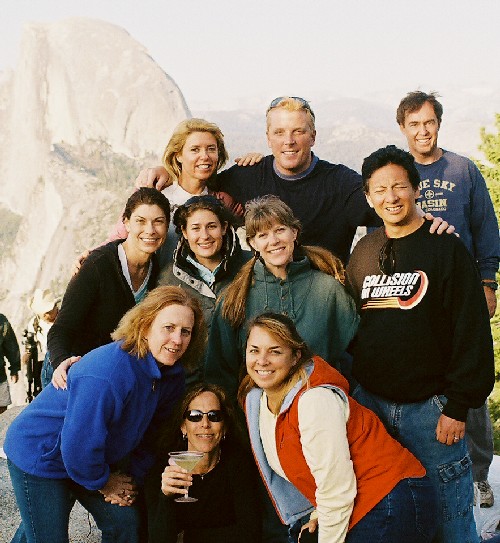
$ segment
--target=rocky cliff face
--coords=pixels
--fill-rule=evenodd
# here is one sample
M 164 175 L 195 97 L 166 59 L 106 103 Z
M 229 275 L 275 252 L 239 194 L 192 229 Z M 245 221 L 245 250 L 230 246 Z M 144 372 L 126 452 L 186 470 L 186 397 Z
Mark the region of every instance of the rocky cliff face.
M 154 61 L 143 47 L 121 28 L 101 21 L 77 18 L 51 24 L 31 24 L 25 27 L 18 66 L 14 73 L 2 74 L 0 80 L 0 312 L 5 313 L 19 330 L 27 316 L 26 300 L 35 288 L 52 288 L 61 295 L 68 280 L 71 263 L 81 250 L 103 240 L 110 225 L 115 222 L 132 186 L 137 171 L 145 161 L 156 163 L 177 123 L 190 115 L 182 94 L 174 82 Z

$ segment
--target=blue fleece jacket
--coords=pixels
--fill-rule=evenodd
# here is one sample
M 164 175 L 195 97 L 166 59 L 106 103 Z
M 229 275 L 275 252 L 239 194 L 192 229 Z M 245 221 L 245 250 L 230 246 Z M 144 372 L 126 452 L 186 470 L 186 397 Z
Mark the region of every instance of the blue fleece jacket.
M 91 491 L 101 489 L 109 479 L 110 466 L 130 455 L 130 473 L 140 480 L 153 459 L 140 442 L 149 426 L 154 430 L 156 422 L 169 415 L 172 408 L 184 391 L 184 370 L 180 363 L 160 369 L 150 353 L 142 360 L 122 350 L 118 341 L 91 351 L 69 370 L 67 390 L 57 390 L 50 384 L 20 414 L 13 422 L 8 430 L 4 445 L 5 454 L 19 469 L 36 476 L 57 479 L 70 478 Z

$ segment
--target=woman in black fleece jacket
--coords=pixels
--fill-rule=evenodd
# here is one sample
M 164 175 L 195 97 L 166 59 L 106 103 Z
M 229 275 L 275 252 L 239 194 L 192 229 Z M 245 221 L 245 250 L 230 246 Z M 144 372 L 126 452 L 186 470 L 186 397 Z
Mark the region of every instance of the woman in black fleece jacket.
M 127 202 L 123 215 L 123 221 L 128 233 L 127 239 L 114 241 L 94 250 L 84 262 L 80 270 L 70 281 L 63 299 L 60 311 L 48 335 L 48 348 L 52 370 L 58 369 L 54 377 L 54 385 L 65 387 L 66 370 L 83 355 L 92 350 L 111 341 L 110 334 L 116 327 L 122 316 L 145 296 L 147 292 L 156 286 L 158 269 L 154 254 L 165 241 L 170 217 L 170 206 L 166 197 L 154 189 L 142 188 L 132 194 Z

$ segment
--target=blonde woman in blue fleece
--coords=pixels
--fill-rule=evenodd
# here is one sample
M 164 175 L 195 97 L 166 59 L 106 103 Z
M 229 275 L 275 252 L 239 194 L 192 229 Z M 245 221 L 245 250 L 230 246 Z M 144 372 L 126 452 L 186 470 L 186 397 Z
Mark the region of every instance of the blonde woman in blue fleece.
M 89 352 L 68 373 L 67 389 L 57 389 L 49 385 L 16 418 L 8 430 L 4 445 L 12 482 L 22 521 L 12 542 L 43 543 L 68 543 L 69 515 L 76 499 L 92 514 L 102 534 L 102 543 L 138 543 L 140 537 L 139 510 L 135 503 L 137 487 L 148 468 L 152 466 L 154 458 L 142 438 L 149 427 L 154 435 L 158 422 L 166 418 L 183 393 L 185 376 L 183 365 L 190 366 L 201 354 L 206 335 L 202 311 L 198 303 L 180 288 L 164 286 L 154 290 L 141 302 L 125 314 L 113 335 L 114 342 Z

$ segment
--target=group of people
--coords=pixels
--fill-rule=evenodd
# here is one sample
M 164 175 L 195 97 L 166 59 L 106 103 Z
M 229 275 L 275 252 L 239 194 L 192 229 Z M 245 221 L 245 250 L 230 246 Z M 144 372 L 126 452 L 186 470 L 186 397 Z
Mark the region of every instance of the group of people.
M 390 145 L 365 158 L 361 176 L 347 167 L 320 160 L 311 151 L 316 135 L 314 114 L 308 102 L 298 97 L 276 97 L 266 112 L 270 156 L 249 155 L 219 174 L 228 157 L 219 127 L 198 118 L 181 122 L 170 139 L 161 166 L 141 173 L 112 240 L 89 253 L 69 283 L 58 314 L 48 334 L 47 365 L 53 370 L 52 381 L 9 427 L 4 446 L 22 521 L 13 542 L 68 542 L 69 513 L 76 499 L 92 513 L 105 541 L 175 543 L 181 533 L 184 543 L 225 541 L 252 542 L 479 542 L 473 515 L 473 477 L 487 493 L 487 474 L 493 446 L 485 401 L 494 383 L 493 348 L 488 318 L 495 313 L 499 251 L 498 226 L 484 180 L 471 162 L 436 146 L 443 109 L 434 95 L 417 91 L 402 99 L 396 118 L 409 143 L 410 154 Z M 169 451 L 202 451 L 203 457 L 189 473 L 168 456 Z M 349 254 L 357 226 L 375 227 Z M 174 502 L 188 490 L 195 503 Z M 460 238 L 447 234 L 448 223 L 456 226 Z M 428 221 L 422 210 L 444 217 Z

